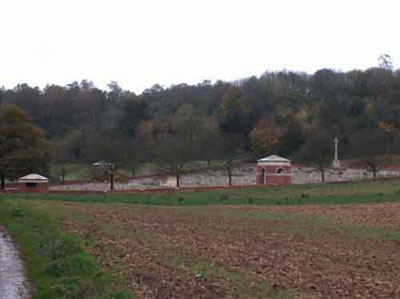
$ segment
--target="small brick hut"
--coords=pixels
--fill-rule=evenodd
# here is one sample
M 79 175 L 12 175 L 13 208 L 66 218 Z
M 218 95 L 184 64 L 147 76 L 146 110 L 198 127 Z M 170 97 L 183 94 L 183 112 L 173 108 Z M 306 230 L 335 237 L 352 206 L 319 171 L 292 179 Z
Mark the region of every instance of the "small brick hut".
M 19 191 L 27 193 L 32 192 L 43 193 L 48 191 L 48 178 L 45 177 L 38 174 L 29 174 L 29 175 L 22 177 L 18 180 Z
M 286 185 L 291 185 L 292 181 L 292 168 L 290 160 L 284 158 L 276 155 L 270 155 L 270 156 L 257 160 L 256 173 L 256 185 L 277 185 L 281 186 Z

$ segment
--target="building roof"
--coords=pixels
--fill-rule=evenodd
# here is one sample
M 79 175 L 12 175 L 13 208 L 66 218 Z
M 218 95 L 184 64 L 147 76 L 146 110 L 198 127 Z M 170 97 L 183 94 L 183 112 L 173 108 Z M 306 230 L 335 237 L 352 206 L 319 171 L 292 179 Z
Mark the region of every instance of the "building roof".
M 99 161 L 92 164 L 94 166 L 108 166 L 112 163 L 102 160 Z
M 27 175 L 23 177 L 19 178 L 19 180 L 28 181 L 26 180 L 42 181 L 48 181 L 48 178 L 45 177 L 41 175 L 37 174 L 30 174 L 28 175 Z
M 265 157 L 258 160 L 256 161 L 259 162 L 289 162 L 291 161 L 287 159 L 279 156 L 277 155 L 272 155 Z

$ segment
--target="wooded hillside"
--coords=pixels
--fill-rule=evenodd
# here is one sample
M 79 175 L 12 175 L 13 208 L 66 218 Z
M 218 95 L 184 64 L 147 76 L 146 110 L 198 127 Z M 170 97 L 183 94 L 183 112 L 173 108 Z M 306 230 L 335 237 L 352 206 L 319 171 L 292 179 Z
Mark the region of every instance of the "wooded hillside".
M 107 90 L 101 90 L 88 81 L 75 82 L 66 86 L 49 85 L 43 89 L 21 84 L 12 89 L 0 89 L 0 105 L 12 103 L 27 111 L 35 124 L 43 129 L 47 139 L 52 142 L 53 161 L 60 163 L 75 161 L 91 162 L 102 159 L 126 164 L 155 159 L 166 162 L 172 159 L 177 166 L 184 164 L 189 160 L 207 160 L 241 156 L 255 156 L 273 153 L 311 160 L 310 149 L 318 153 L 331 151 L 333 147 L 332 140 L 335 135 L 340 139 L 340 157 L 358 157 L 364 155 L 377 155 L 398 153 L 400 149 L 398 130 L 400 123 L 400 71 L 391 69 L 390 61 L 383 61 L 380 66 L 361 71 L 340 72 L 327 69 L 320 69 L 312 75 L 296 72 L 267 72 L 259 77 L 252 77 L 232 82 L 219 81 L 213 84 L 208 81 L 195 85 L 180 84 L 166 88 L 157 84 L 138 95 L 122 88 L 115 82 L 110 83 Z M 177 155 L 181 161 L 176 161 Z

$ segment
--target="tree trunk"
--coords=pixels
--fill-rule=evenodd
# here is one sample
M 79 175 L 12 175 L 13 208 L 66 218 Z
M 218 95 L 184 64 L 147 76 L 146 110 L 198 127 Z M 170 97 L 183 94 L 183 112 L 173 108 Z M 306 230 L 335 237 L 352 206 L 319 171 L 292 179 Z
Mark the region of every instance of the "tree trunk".
M 385 134 L 384 139 L 383 145 L 384 153 L 386 156 L 388 153 L 388 146 L 387 137 Z
M 232 186 L 232 171 L 230 170 L 228 170 L 228 185 L 231 186 Z
M 65 180 L 65 176 L 66 172 L 65 167 L 62 167 L 62 184 L 64 184 Z
M 320 168 L 321 176 L 321 180 L 323 184 L 325 181 L 325 175 L 324 168 Z
M 5 175 L 3 174 L 0 175 L 1 186 L 1 190 L 5 190 Z
M 376 179 L 377 173 L 377 169 L 372 169 L 373 177 L 374 181 Z
M 114 174 L 112 171 L 110 174 L 110 191 L 114 191 Z
M 176 173 L 176 188 L 180 188 L 180 173 Z

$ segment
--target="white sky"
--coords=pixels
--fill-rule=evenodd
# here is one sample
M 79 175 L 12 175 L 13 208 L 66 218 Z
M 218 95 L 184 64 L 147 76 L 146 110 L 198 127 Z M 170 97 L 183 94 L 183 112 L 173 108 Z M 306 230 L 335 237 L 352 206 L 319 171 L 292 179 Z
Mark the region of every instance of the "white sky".
M 124 88 L 138 93 L 156 83 L 166 86 L 185 82 L 191 84 L 206 80 L 232 80 L 261 74 L 266 70 L 294 70 L 312 73 L 321 68 L 327 67 L 345 71 L 356 68 L 364 69 L 378 64 L 377 59 L 380 54 L 386 53 L 392 56 L 397 68 L 400 62 L 400 42 L 398 38 L 400 1 L 378 0 L 334 0 L 259 0 L 236 1 L 232 0 L 109 0 L 0 0 L 0 85 L 10 88 L 21 82 L 43 87 L 48 83 L 63 85 L 84 79 L 92 80 L 98 87 L 103 88 L 112 80 L 116 81 Z

